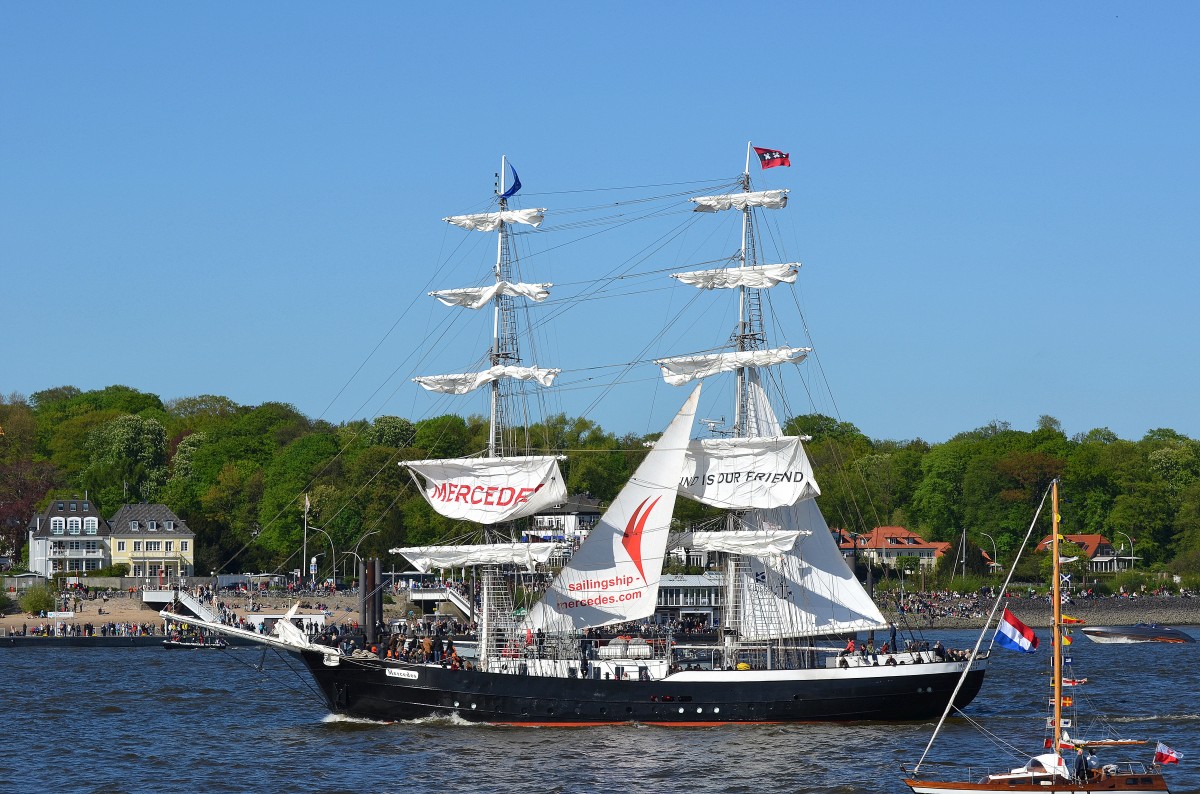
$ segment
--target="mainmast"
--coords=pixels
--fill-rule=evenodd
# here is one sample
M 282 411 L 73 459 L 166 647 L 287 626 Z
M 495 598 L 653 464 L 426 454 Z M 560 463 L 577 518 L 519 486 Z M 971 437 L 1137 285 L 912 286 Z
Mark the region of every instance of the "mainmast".
M 742 285 L 739 289 L 739 319 L 735 337 L 736 351 L 741 352 L 762 349 L 765 343 L 760 290 Z M 737 368 L 736 396 L 735 400 L 733 434 L 736 438 L 752 435 L 749 426 L 749 394 L 746 367 Z M 754 238 L 753 212 L 751 203 L 746 202 L 742 210 L 742 229 L 739 265 L 741 269 L 757 264 L 757 255 Z M 751 193 L 750 161 L 752 142 L 748 142 L 745 169 L 741 179 L 743 193 Z

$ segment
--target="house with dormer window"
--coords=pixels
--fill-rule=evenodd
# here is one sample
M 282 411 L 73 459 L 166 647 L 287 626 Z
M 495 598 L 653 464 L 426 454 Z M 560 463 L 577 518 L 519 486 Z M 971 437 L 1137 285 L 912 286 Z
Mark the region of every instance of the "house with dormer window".
M 123 506 L 110 520 L 112 557 L 113 564 L 126 563 L 129 567 L 129 576 L 166 582 L 194 575 L 194 532 L 164 504 L 132 504 Z
M 80 575 L 107 567 L 110 563 L 109 544 L 109 525 L 100 514 L 95 504 L 86 498 L 53 499 L 44 512 L 33 517 L 27 527 L 30 571 L 48 578 L 57 573 Z

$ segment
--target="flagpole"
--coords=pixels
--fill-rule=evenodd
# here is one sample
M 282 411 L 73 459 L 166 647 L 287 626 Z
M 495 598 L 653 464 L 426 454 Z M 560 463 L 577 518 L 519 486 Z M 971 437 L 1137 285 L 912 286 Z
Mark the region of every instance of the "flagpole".
M 750 171 L 750 161 L 752 146 L 752 141 L 748 141 L 746 153 L 746 163 L 744 173 L 748 178 Z
M 502 164 L 499 180 L 499 210 L 501 214 L 501 220 L 498 227 L 496 264 L 494 270 L 496 285 L 502 280 L 502 273 L 504 249 L 504 229 L 503 214 L 507 205 L 507 200 L 504 196 L 506 173 L 505 169 L 507 164 L 506 155 L 502 155 Z M 488 451 L 488 458 L 496 457 L 497 453 L 496 429 L 499 397 L 499 378 L 490 383 L 489 407 L 490 411 Z M 494 299 L 493 316 L 493 339 L 491 365 L 496 366 L 500 364 L 499 352 L 500 344 L 500 321 L 502 297 L 498 290 Z

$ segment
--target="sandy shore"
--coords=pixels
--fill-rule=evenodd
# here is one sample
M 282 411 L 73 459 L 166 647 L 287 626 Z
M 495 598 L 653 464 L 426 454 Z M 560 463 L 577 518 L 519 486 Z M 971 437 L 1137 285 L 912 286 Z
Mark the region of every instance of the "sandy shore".
M 1082 599 L 1065 607 L 1064 612 L 1091 625 L 1117 625 L 1150 622 L 1173 626 L 1200 626 L 1200 598 L 1161 597 Z M 159 623 L 161 619 L 156 610 L 143 604 L 139 594 L 83 602 L 83 609 L 65 622 L 98 625 L 104 623 Z M 318 612 L 321 605 L 332 614 L 331 622 L 346 623 L 358 619 L 358 596 L 340 593 L 335 596 L 318 599 L 302 599 L 302 612 Z M 904 622 L 895 613 L 885 609 L 885 616 L 913 629 L 940 629 L 978 628 L 983 625 L 983 617 L 940 617 L 930 621 L 926 616 L 909 615 Z M 1043 599 L 1014 599 L 1008 602 L 1009 607 L 1027 626 L 1048 627 L 1051 617 L 1051 606 Z M 284 613 L 296 599 L 268 596 L 254 599 L 262 614 Z M 16 612 L 0 617 L 0 626 L 11 632 L 25 624 L 31 629 L 46 620 Z M 397 599 L 395 604 L 385 604 L 384 612 L 387 619 L 405 617 L 411 607 L 405 600 Z M 223 602 L 240 615 L 249 614 L 249 599 L 224 597 Z

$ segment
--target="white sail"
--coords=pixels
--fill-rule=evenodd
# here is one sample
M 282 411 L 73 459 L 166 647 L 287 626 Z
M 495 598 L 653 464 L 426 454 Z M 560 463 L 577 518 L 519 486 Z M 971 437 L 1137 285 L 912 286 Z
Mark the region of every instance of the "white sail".
M 764 438 L 708 439 L 690 442 L 683 473 L 679 483 L 680 494 L 711 506 L 734 510 L 788 506 L 806 498 L 813 498 L 821 493 L 799 436 L 781 436 Z
M 683 549 L 761 556 L 781 555 L 792 549 L 803 532 L 778 530 L 740 531 L 721 530 L 723 531 L 710 531 L 671 533 L 668 543 L 668 550 Z
M 740 628 L 742 638 L 749 641 L 847 633 L 884 628 L 888 625 L 878 608 L 850 570 L 814 500 L 807 499 L 794 506 L 752 512 L 743 518 L 751 531 L 800 531 L 801 535 L 792 550 L 780 555 L 747 557 L 748 568 L 740 581 L 743 603 L 755 603 L 756 609 L 744 611 Z
M 760 207 L 770 209 L 777 209 L 785 207 L 787 203 L 787 189 L 782 189 L 765 191 L 747 192 L 723 195 L 696 197 L 689 200 L 697 204 L 693 211 L 713 212 L 730 209 L 744 210 L 748 207 Z
M 662 370 L 666 383 L 675 386 L 682 385 L 694 380 L 747 367 L 771 366 L 789 362 L 798 363 L 804 360 L 812 348 L 800 348 L 782 347 L 768 350 L 753 350 L 724 353 L 673 357 L 655 360 Z
M 543 301 L 550 295 L 549 290 L 553 285 L 549 283 L 531 284 L 501 281 L 487 287 L 465 288 L 435 291 L 428 294 L 448 306 L 458 306 L 477 310 L 488 304 L 497 294 L 518 297 L 525 297 L 537 302 Z
M 494 565 L 517 564 L 532 572 L 538 563 L 544 564 L 551 558 L 555 544 L 545 543 L 495 543 L 452 546 L 428 546 L 393 548 L 388 552 L 402 555 L 420 572 L 424 573 L 436 568 L 466 567 L 480 565 Z
M 741 287 L 758 288 L 770 288 L 782 283 L 795 283 L 801 263 L 785 263 L 745 267 L 713 269 L 672 274 L 670 275 L 682 283 L 705 289 L 716 289 Z
M 544 218 L 545 208 L 532 208 L 520 210 L 507 210 L 499 212 L 473 214 L 443 218 L 444 221 L 471 231 L 478 231 L 491 232 L 499 229 L 501 223 L 518 223 L 530 225 L 535 227 L 539 226 Z
M 424 481 L 423 485 L 418 481 L 422 494 L 436 512 L 451 519 L 472 521 L 484 524 L 493 524 L 531 515 L 566 500 L 567 491 L 555 456 L 525 456 L 521 457 L 506 457 L 410 461 L 399 464 L 410 469 L 415 481 L 418 474 Z
M 550 386 L 561 369 L 548 369 L 542 368 L 496 365 L 482 372 L 424 376 L 417 377 L 413 380 L 427 390 L 447 394 L 466 394 L 484 385 L 500 378 L 510 378 L 536 382 L 545 387 Z
M 679 475 L 700 392 L 698 386 L 568 564 L 562 569 L 524 621 L 529 628 L 549 631 L 578 630 L 648 617 L 654 614 Z

